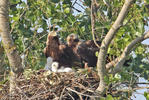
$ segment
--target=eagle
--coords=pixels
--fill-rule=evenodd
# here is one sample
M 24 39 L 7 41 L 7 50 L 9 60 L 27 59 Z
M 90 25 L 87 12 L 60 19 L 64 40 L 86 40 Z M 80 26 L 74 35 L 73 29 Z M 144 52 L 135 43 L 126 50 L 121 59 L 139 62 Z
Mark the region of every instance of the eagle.
M 93 40 L 81 41 L 79 39 L 77 35 L 72 33 L 73 34 L 68 35 L 67 38 L 67 43 L 69 47 L 71 47 L 75 55 L 76 54 L 78 58 L 78 60 L 79 58 L 82 64 L 82 66 L 87 67 L 95 67 L 97 62 L 97 58 L 96 53 L 97 51 L 98 53 L 99 49 L 95 44 Z M 100 41 L 96 41 L 99 46 L 101 45 L 101 42 Z
M 84 41 L 80 40 L 79 39 L 77 34 L 73 34 L 73 33 L 67 36 L 67 42 L 68 46 L 72 48 L 75 55 L 76 54 L 78 58 L 78 60 L 79 58 L 82 64 L 82 67 L 88 68 L 89 67 L 95 67 L 97 63 L 97 58 L 98 60 L 96 53 L 97 52 L 101 49 L 99 48 L 101 45 L 101 41 L 96 41 L 96 43 L 97 43 L 99 47 L 96 46 L 93 40 L 88 40 Z M 106 59 L 106 63 L 108 63 L 117 58 L 117 57 L 118 56 L 114 55 L 107 54 Z M 124 66 L 129 66 L 129 64 L 131 61 L 131 59 L 129 59 L 125 61 Z
M 54 62 L 58 62 L 59 66 L 60 68 L 60 66 L 67 67 L 71 67 L 75 65 L 76 56 L 73 51 L 72 48 L 65 44 L 62 44 L 59 39 L 57 32 L 53 31 L 49 32 L 49 33 L 47 37 L 46 46 L 44 49 L 44 53 L 46 57 L 46 58 L 51 57 L 53 61 Z

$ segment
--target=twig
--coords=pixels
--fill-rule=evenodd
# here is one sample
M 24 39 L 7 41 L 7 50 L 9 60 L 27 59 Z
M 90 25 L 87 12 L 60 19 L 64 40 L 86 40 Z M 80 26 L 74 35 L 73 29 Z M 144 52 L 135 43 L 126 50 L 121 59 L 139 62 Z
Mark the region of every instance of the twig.
M 71 100 L 75 100 L 76 99 L 72 97 L 74 96 L 70 96 L 72 95 L 68 92 L 67 94 L 73 99 Z
M 87 88 L 81 84 L 79 83 L 78 83 L 83 89 L 89 92 L 94 92 L 94 91 L 88 88 Z
M 74 6 L 77 2 L 77 0 L 75 0 L 75 1 L 71 6 L 73 9 L 79 12 L 82 12 L 74 7 Z
M 112 61 L 106 64 L 106 69 L 107 71 L 111 69 L 111 68 L 115 66 L 115 65 L 119 60 L 119 58 L 117 58 Z
M 106 6 L 111 7 L 111 5 L 109 4 L 110 3 L 105 0 L 102 1 L 106 4 L 104 5 L 108 5 Z
M 134 83 L 137 84 L 149 84 L 149 83 L 143 82 L 139 83 Z
M 138 90 L 143 89 L 149 89 L 149 87 L 136 87 L 138 88 L 128 89 L 123 89 L 115 91 L 115 92 L 119 93 L 117 92 L 125 92 Z
M 35 91 L 33 96 L 32 97 L 36 96 L 36 93 L 38 93 L 38 91 L 43 87 L 41 86 L 39 87 L 38 87 L 36 91 Z M 47 90 L 46 89 L 46 91 L 47 91 Z M 39 94 L 37 94 L 37 95 L 38 95 Z
M 85 3 L 81 0 L 78 0 L 83 3 Z
M 44 91 L 38 94 L 33 97 L 29 98 L 35 100 L 37 98 L 39 98 L 39 96 L 46 93 L 47 92 L 51 92 L 51 90 L 46 90 L 48 91 Z
M 107 22 L 108 20 L 105 15 L 101 9 L 99 9 L 99 11 L 100 15 L 103 20 L 103 21 Z
M 79 10 L 74 7 L 72 7 L 73 9 L 79 12 L 82 12 Z
M 27 51 L 35 44 L 37 43 L 35 42 L 33 42 L 29 47 L 25 49 L 23 53 L 21 55 L 25 53 Z M 46 36 L 47 35 L 49 34 L 45 34 L 38 39 L 39 40 Z
M 77 1 L 78 0 L 74 0 L 76 1 L 72 4 L 72 8 L 74 6 Z
M 16 89 L 20 90 L 18 91 L 21 92 L 26 98 L 27 99 L 29 100 L 29 97 L 17 86 L 16 85 Z
M 70 88 L 65 88 L 69 91 L 71 91 L 77 93 L 79 95 L 81 95 L 89 97 L 102 97 L 100 96 L 93 96 L 81 93 Z
M 121 71 L 121 69 L 125 61 L 127 56 L 135 45 L 138 43 L 139 43 L 144 40 L 148 38 L 149 38 L 149 31 L 147 31 L 146 34 L 145 34 L 142 36 L 135 39 L 126 47 L 125 48 L 122 54 L 121 53 L 121 57 L 120 57 L 118 62 L 116 64 L 113 70 L 113 72 L 110 72 L 114 74 L 120 71 Z
M 63 94 L 66 88 L 67 87 L 64 87 L 61 93 L 59 100 L 62 100 Z
M 125 26 L 129 24 L 127 23 L 130 23 L 130 21 L 134 16 L 132 14 L 131 18 L 129 18 L 127 22 L 121 26 Z
M 85 10 L 85 9 L 82 5 L 77 2 L 75 3 L 78 4 L 81 8 Z
M 80 94 L 79 96 L 80 100 L 83 100 L 82 96 Z
M 28 7 L 27 5 L 24 10 L 21 15 L 20 15 L 18 20 L 24 15 Z M 13 23 L 12 27 L 10 31 L 10 35 L 12 33 L 15 27 L 16 23 L 15 21 L 14 24 Z
M 92 30 L 92 34 L 93 40 L 95 44 L 99 49 L 100 47 L 96 41 L 95 38 L 95 14 L 94 16 L 95 12 L 94 10 L 96 10 L 92 8 L 94 7 L 95 9 L 94 5 L 93 0 L 91 2 L 91 22 Z

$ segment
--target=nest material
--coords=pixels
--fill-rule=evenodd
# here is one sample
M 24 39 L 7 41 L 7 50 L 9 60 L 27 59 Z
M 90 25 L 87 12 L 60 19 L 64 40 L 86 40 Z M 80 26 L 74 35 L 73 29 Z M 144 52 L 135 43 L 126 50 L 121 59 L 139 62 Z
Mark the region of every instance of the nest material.
M 49 71 L 41 70 L 37 72 L 33 72 L 19 76 L 16 80 L 15 84 L 16 88 L 15 95 L 12 97 L 16 98 L 13 100 L 89 100 L 93 98 L 99 97 L 96 93 L 95 95 L 95 91 L 99 83 L 99 78 L 95 71 L 91 71 L 90 73 L 86 74 L 79 73 L 75 72 L 67 73 L 54 73 Z M 8 100 L 10 96 L 9 93 L 9 80 L 7 83 L 3 85 L 0 91 L 0 100 Z

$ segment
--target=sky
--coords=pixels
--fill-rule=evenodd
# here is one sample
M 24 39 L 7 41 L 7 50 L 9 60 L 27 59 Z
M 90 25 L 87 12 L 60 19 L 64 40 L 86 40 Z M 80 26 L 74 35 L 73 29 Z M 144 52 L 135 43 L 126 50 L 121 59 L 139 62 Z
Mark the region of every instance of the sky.
M 145 44 L 149 45 L 149 39 L 147 39 L 142 42 L 144 44 Z M 145 30 L 146 32 L 149 31 L 149 26 L 146 26 L 145 25 Z M 149 21 L 148 24 L 149 25 Z
M 139 89 L 141 90 L 137 90 L 136 93 L 135 91 L 131 97 L 132 100 L 146 100 L 146 98 L 144 96 L 144 92 L 147 92 L 149 90 L 145 89 Z M 141 77 L 139 77 L 139 82 L 144 82 L 149 83 L 148 81 Z M 149 85 L 138 85 L 141 87 L 149 87 Z

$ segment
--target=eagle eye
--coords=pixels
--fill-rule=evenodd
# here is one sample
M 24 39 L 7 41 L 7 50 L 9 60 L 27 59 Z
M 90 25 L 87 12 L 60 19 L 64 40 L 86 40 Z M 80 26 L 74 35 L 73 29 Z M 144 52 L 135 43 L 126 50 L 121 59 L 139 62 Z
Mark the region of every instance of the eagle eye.
M 74 39 L 74 42 L 79 42 L 79 39 Z
M 53 40 L 58 40 L 58 37 L 56 35 L 54 38 L 53 36 Z

